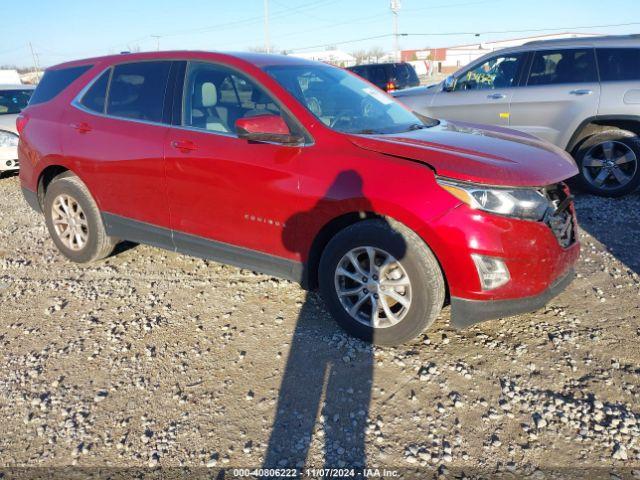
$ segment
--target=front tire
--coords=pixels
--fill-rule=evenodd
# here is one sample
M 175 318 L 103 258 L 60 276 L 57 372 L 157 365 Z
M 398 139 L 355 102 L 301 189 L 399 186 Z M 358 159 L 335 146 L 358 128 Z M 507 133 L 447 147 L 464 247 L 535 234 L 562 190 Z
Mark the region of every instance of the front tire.
M 388 222 L 382 219 L 373 219 L 359 222 L 342 230 L 332 238 L 322 254 L 319 270 L 320 289 L 331 314 L 346 331 L 359 338 L 380 345 L 398 345 L 414 338 L 433 323 L 440 312 L 444 301 L 445 287 L 443 276 L 436 258 L 424 242 L 412 231 L 397 222 Z
M 53 180 L 46 191 L 44 199 L 44 211 L 46 224 L 53 241 L 60 252 L 74 262 L 85 263 L 102 259 L 110 255 L 117 243 L 116 239 L 107 235 L 102 220 L 98 207 L 85 184 L 77 176 L 64 176 Z
M 640 140 L 634 133 L 619 129 L 615 129 L 593 135 L 580 144 L 574 154 L 577 163 L 580 170 L 577 180 L 581 188 L 593 194 L 608 197 L 619 197 L 634 191 L 640 184 Z

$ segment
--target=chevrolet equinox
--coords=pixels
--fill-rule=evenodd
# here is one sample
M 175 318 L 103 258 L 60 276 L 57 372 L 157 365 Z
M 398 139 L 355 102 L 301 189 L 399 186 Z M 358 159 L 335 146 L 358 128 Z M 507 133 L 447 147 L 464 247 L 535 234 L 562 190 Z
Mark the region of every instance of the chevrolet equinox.
M 121 239 L 144 243 L 298 281 L 307 289 L 319 288 L 334 319 L 353 335 L 380 344 L 397 344 L 416 337 L 437 318 L 445 302 L 451 305 L 451 325 L 462 327 L 539 308 L 570 283 L 579 248 L 572 197 L 563 181 L 577 173 L 575 162 L 564 151 L 530 135 L 498 127 L 480 127 L 469 123 L 440 121 L 416 115 L 370 83 L 343 69 L 287 56 L 176 51 L 117 55 L 71 62 L 49 68 L 18 120 L 21 188 L 28 203 L 43 214 L 53 242 L 63 255 L 76 262 L 88 262 L 107 257 Z

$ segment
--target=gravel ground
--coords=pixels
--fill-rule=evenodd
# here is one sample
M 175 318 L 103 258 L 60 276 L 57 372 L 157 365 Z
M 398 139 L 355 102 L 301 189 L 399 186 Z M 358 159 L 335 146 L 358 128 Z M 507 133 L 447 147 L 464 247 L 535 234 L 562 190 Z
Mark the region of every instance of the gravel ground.
M 289 282 L 144 246 L 126 245 L 119 254 L 89 267 L 72 264 L 56 252 L 40 216 L 30 211 L 21 196 L 18 177 L 0 178 L 0 342 L 0 466 L 245 467 L 288 465 L 329 466 L 357 465 L 366 461 L 368 466 L 474 472 L 516 472 L 542 478 L 549 469 L 568 472 L 618 472 L 620 476 L 640 477 L 640 354 L 637 346 L 640 334 L 640 194 L 614 200 L 578 195 L 577 205 L 581 226 L 582 256 L 573 285 L 541 311 L 456 331 L 448 327 L 448 308 L 428 333 L 412 343 L 398 348 L 373 348 L 342 333 L 324 310 L 320 299 Z

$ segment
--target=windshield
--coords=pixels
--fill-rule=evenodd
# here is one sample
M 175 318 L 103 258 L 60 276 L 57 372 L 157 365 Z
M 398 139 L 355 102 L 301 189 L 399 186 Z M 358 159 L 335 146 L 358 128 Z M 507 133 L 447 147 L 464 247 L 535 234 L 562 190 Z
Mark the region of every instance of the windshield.
M 26 107 L 33 92 L 33 90 L 29 89 L 21 90 L 23 89 L 14 89 L 12 90 L 0 90 L 0 115 L 5 114 L 18 114 Z
M 344 133 L 373 134 L 398 133 L 434 125 L 436 121 L 412 113 L 382 91 L 351 73 L 335 67 L 320 65 L 301 65 L 297 66 L 268 66 L 264 70 L 303 104 L 309 111 L 326 125 L 333 129 Z

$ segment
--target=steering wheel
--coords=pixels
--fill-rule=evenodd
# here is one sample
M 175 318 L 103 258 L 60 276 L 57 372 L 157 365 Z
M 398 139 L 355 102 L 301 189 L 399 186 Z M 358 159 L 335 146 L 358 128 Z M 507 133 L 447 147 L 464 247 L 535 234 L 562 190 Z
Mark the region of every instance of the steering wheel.
M 343 110 L 339 112 L 338 112 L 334 118 L 330 123 L 330 128 L 334 128 L 342 121 L 346 121 L 351 122 L 352 120 L 352 114 L 350 110 Z

